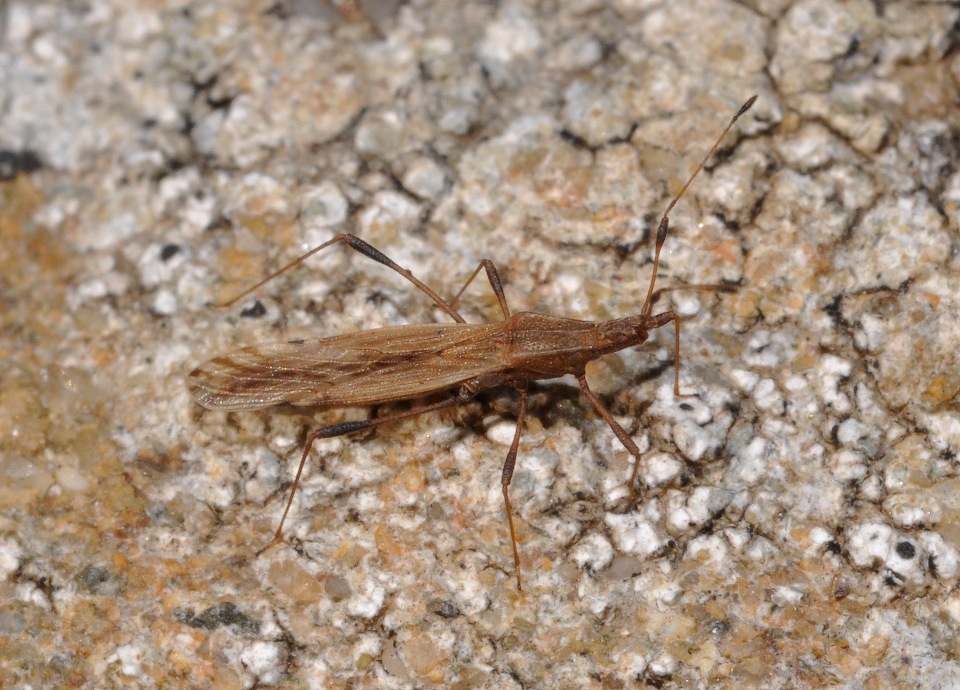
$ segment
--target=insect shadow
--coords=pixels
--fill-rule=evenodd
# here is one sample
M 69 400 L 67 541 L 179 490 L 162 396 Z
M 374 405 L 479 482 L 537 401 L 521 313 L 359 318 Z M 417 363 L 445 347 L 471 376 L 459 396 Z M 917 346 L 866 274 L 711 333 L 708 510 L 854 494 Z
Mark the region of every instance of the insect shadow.
M 651 330 L 675 324 L 674 391 L 679 397 L 680 316 L 672 310 L 652 313 L 659 295 L 671 289 L 723 289 L 719 286 L 687 285 L 656 289 L 661 250 L 669 230 L 669 214 L 737 121 L 756 102 L 754 95 L 735 113 L 720 136 L 663 213 L 656 236 L 652 275 L 643 305 L 636 315 L 601 322 L 583 321 L 509 309 L 498 270 L 492 261 L 484 258 L 452 299 L 446 300 L 410 272 L 355 235 L 342 233 L 319 245 L 224 304 L 232 305 L 283 273 L 331 245 L 342 243 L 401 275 L 431 299 L 454 322 L 389 327 L 324 338 L 254 346 L 215 357 L 190 372 L 187 385 L 195 401 L 207 409 L 250 410 L 283 404 L 319 408 L 361 407 L 422 398 L 445 392 L 448 396 L 434 403 L 367 419 L 320 427 L 309 434 L 279 527 L 267 548 L 279 541 L 310 450 L 316 440 L 362 431 L 385 423 L 458 405 L 474 398 L 481 391 L 500 386 L 514 387 L 519 395 L 515 433 L 503 465 L 501 482 L 518 588 L 522 588 L 520 562 L 509 492 L 528 404 L 530 382 L 573 374 L 587 399 L 635 460 L 628 486 L 633 497 L 642 452 L 587 382 L 584 367 L 598 357 L 645 343 Z M 485 272 L 503 315 L 502 322 L 469 324 L 456 309 L 459 299 L 481 270 Z

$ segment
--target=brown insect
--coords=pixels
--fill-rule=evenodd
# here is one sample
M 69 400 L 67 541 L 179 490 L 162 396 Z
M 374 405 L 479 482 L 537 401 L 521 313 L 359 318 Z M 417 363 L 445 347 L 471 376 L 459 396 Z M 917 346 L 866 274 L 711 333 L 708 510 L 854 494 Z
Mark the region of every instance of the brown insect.
M 519 590 L 521 586 L 520 561 L 508 492 L 527 410 L 528 389 L 530 382 L 573 374 L 588 400 L 635 459 L 629 486 L 632 496 L 642 453 L 586 381 L 585 365 L 600 356 L 645 343 L 651 330 L 674 322 L 676 335 L 674 392 L 679 396 L 680 318 L 673 310 L 652 314 L 653 304 L 665 289 L 655 290 L 661 250 L 668 232 L 668 215 L 738 119 L 755 103 L 756 95 L 742 105 L 664 213 L 657 232 L 652 276 L 643 306 L 637 315 L 603 322 L 588 322 L 528 312 L 510 313 L 497 269 L 491 260 L 483 259 L 458 293 L 449 302 L 378 250 L 352 234 L 338 234 L 226 303 L 232 304 L 324 248 L 341 242 L 400 274 L 430 298 L 454 323 L 395 326 L 327 338 L 254 346 L 214 358 L 192 371 L 188 379 L 191 394 L 200 405 L 209 409 L 244 410 L 283 404 L 321 408 L 357 407 L 420 398 L 448 391 L 451 397 L 402 412 L 322 427 L 309 433 L 278 531 L 268 546 L 278 542 L 308 455 L 315 440 L 366 430 L 377 425 L 457 405 L 473 398 L 478 392 L 498 386 L 514 387 L 519 395 L 516 430 L 502 469 L 501 482 Z M 454 309 L 457 301 L 481 270 L 485 271 L 505 319 L 500 323 L 470 324 Z M 703 285 L 682 287 L 721 289 Z

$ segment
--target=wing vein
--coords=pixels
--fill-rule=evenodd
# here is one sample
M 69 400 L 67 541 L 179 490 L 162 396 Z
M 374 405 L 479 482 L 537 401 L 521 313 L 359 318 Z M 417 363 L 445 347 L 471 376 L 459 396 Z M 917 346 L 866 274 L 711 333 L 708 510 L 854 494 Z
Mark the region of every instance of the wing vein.
M 204 407 L 224 409 L 255 409 L 283 403 L 305 406 L 358 406 L 417 397 L 452 388 L 460 383 L 497 369 L 502 359 L 503 347 L 499 340 L 490 336 L 496 333 L 498 324 L 430 324 L 384 328 L 322 339 L 270 344 L 246 348 L 214 358 L 192 371 L 187 380 L 194 399 Z

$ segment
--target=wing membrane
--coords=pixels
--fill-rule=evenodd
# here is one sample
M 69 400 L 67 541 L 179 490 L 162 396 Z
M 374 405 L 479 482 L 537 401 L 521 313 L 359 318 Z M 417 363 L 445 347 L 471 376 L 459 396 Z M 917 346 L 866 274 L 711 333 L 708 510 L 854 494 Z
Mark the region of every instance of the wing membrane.
M 448 389 L 477 376 L 500 369 L 504 349 L 501 341 L 491 337 L 500 324 L 462 324 L 458 323 L 390 327 L 320 339 L 279 343 L 247 348 L 214 358 L 191 372 L 188 383 L 192 396 L 203 407 L 233 410 L 259 408 L 283 403 L 306 406 L 363 406 L 375 403 L 413 398 Z

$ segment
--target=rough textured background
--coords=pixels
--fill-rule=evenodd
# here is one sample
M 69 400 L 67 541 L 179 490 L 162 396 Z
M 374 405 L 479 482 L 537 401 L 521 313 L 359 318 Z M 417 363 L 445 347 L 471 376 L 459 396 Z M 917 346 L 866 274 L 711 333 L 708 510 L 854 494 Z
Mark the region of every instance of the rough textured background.
M 335 688 L 926 687 L 959 685 L 960 451 L 960 172 L 960 34 L 957 8 L 945 3 L 804 0 L 493 2 L 147 1 L 15 2 L 3 3 L 0 65 L 0 687 Z M 651 233 L 667 201 L 738 105 L 754 92 L 761 98 L 673 214 L 660 284 L 733 282 L 733 294 L 670 293 L 684 321 L 682 400 L 672 398 L 672 328 L 644 347 L 598 361 L 588 376 L 646 453 L 635 504 L 625 494 L 632 460 L 569 381 L 546 384 L 535 395 L 512 488 L 527 588 L 517 593 L 497 480 L 513 427 L 514 397 L 493 394 L 454 413 L 427 415 L 364 436 L 319 442 L 291 514 L 287 543 L 256 556 L 277 525 L 304 435 L 316 424 L 363 417 L 370 411 L 210 413 L 191 403 L 183 377 L 203 359 L 241 345 L 443 318 L 402 279 L 339 247 L 262 289 L 258 299 L 228 311 L 210 306 L 339 230 L 355 231 L 447 296 L 485 256 L 500 265 L 512 307 L 601 320 L 639 310 L 651 267 Z M 463 300 L 469 320 L 497 319 L 496 301 L 478 281 Z

